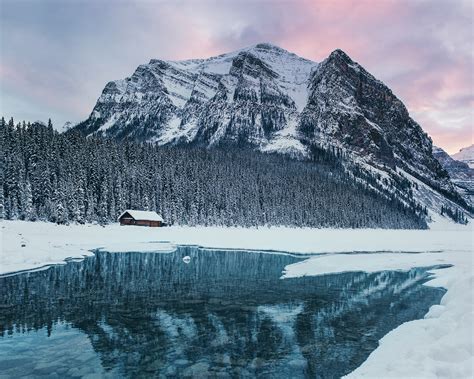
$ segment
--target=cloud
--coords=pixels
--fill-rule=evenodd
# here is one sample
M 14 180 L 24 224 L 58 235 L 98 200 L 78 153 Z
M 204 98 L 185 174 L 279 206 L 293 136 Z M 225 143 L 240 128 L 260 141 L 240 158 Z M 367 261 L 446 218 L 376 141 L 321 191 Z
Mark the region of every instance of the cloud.
M 0 76 L 2 114 L 14 111 L 14 117 L 23 118 L 39 108 L 38 116 L 48 113 L 59 125 L 68 119 L 76 121 L 86 118 L 106 82 L 130 75 L 138 65 L 152 58 L 175 59 L 206 57 L 238 49 L 253 44 L 266 41 L 274 43 L 307 58 L 320 61 L 336 48 L 342 49 L 390 87 L 405 103 L 411 114 L 433 138 L 434 142 L 452 152 L 472 141 L 473 110 L 473 3 L 468 0 L 439 1 L 381 0 L 266 1 L 195 0 L 191 1 L 109 1 L 2 0 L 0 18 L 1 45 Z

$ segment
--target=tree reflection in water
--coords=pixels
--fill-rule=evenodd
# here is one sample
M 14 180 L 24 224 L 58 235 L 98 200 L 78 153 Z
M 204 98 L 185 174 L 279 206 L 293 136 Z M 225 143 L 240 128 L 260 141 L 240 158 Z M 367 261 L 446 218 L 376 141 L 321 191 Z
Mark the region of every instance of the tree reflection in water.
M 96 358 L 87 364 L 100 366 L 95 372 L 116 376 L 205 376 L 338 377 L 348 373 L 361 364 L 376 347 L 380 338 L 403 322 L 423 317 L 431 305 L 439 302 L 445 290 L 423 286 L 429 277 L 425 269 L 413 269 L 407 272 L 353 273 L 286 279 L 280 279 L 283 268 L 302 259 L 290 255 L 234 251 L 207 250 L 196 247 L 179 247 L 175 252 L 167 254 L 97 252 L 95 256 L 79 262 L 55 266 L 45 270 L 0 278 L 0 336 L 1 372 L 10 376 L 36 375 L 39 366 L 42 374 L 70 373 L 71 356 L 80 356 L 83 352 L 73 344 L 61 343 L 74 340 L 79 333 L 88 337 Z M 22 356 L 41 346 L 48 339 L 56 338 L 41 355 L 49 365 L 15 364 Z M 192 258 L 189 264 L 183 263 L 182 258 L 187 255 Z

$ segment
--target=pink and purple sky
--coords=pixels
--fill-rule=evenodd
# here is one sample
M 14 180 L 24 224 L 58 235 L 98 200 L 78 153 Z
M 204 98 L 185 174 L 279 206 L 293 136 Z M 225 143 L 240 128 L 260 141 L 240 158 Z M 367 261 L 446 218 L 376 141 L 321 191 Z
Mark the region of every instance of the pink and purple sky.
M 337 48 L 342 49 L 374 75 L 387 84 L 405 104 L 413 118 L 430 134 L 435 144 L 452 153 L 472 143 L 473 132 L 474 84 L 473 66 L 474 6 L 471 0 L 433 0 L 427 1 L 405 0 L 343 0 L 244 1 L 240 0 L 148 1 L 94 0 L 0 0 L 0 107 L 2 115 L 31 121 L 52 119 L 58 127 L 68 121 L 79 122 L 87 117 L 106 82 L 131 75 L 137 66 L 152 58 L 171 59 L 202 58 L 231 51 L 261 42 L 269 42 L 319 63 Z

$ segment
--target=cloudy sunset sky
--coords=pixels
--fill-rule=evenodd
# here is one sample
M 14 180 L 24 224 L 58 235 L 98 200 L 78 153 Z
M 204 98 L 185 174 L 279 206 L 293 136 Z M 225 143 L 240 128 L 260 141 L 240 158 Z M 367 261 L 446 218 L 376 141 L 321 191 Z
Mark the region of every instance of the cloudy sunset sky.
M 130 76 L 138 65 L 147 62 L 152 58 L 169 59 L 203 58 L 235 50 L 261 42 L 270 42 L 306 58 L 320 62 L 338 47 L 379 79 L 386 83 L 405 104 L 413 118 L 429 133 L 435 143 L 451 153 L 472 143 L 474 98 L 473 55 L 473 4 L 472 0 L 430 1 L 401 0 L 317 1 L 225 1 L 181 1 L 61 0 L 0 0 L 0 87 L 2 116 L 32 121 L 50 118 L 57 127 L 68 121 L 77 122 L 86 119 L 107 81 Z

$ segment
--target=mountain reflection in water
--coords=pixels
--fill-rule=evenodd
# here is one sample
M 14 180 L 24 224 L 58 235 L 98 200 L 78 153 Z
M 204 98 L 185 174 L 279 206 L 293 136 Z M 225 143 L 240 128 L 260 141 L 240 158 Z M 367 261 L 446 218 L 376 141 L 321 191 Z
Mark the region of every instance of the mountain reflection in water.
M 380 338 L 403 322 L 423 317 L 431 305 L 439 302 L 445 290 L 423 286 L 429 277 L 425 269 L 413 269 L 407 272 L 348 273 L 311 277 L 280 279 L 284 266 L 302 260 L 291 255 L 234 251 L 208 250 L 196 247 L 179 247 L 174 253 L 117 253 L 97 252 L 95 256 L 44 270 L 0 278 L 0 372 L 8 377 L 34 376 L 63 377 L 81 376 L 90 373 L 113 377 L 173 376 L 274 377 L 339 377 L 350 372 L 360 365 L 377 346 Z M 191 258 L 189 265 L 183 262 L 185 255 Z

